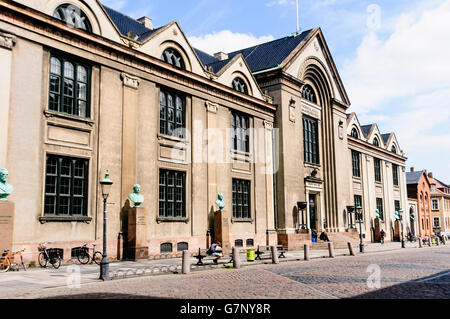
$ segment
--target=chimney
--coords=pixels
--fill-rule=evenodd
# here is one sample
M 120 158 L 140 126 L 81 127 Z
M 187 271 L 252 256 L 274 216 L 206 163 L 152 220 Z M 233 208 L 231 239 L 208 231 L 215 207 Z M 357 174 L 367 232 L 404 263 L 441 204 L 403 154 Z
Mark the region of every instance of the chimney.
M 214 57 L 217 59 L 221 61 L 229 59 L 228 54 L 225 53 L 221 51 L 221 52 L 216 53 L 215 52 Z
M 145 26 L 143 27 L 149 28 L 147 29 L 153 30 L 154 28 L 153 24 L 152 19 L 145 16 L 143 17 L 142 17 L 136 20 L 139 22 Z
M 414 172 L 415 171 L 414 167 L 411 167 L 410 170 L 410 172 Z

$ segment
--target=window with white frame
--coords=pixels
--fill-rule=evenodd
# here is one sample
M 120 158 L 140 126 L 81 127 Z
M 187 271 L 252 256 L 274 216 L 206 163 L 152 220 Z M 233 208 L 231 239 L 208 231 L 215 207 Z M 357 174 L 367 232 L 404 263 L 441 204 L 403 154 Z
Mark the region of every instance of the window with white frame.
M 439 210 L 439 200 L 437 199 L 432 199 L 432 210 Z

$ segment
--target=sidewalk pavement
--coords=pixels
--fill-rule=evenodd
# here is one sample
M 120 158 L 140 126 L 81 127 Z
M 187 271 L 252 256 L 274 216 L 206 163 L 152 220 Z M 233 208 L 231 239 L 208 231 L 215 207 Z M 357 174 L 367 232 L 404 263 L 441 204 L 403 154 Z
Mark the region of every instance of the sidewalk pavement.
M 0 298 L 8 298 L 8 292 L 32 288 L 52 288 L 82 284 L 99 281 L 99 266 L 95 264 L 84 265 L 73 264 L 61 266 L 57 271 L 51 267 L 43 268 L 38 267 L 34 268 L 29 268 L 26 272 L 22 269 L 18 271 L 12 271 L 0 273 L 0 291 L 2 291 Z M 172 273 L 181 273 L 181 266 L 182 262 L 181 258 L 173 258 L 169 259 L 134 261 L 111 261 L 109 265 L 111 278 L 116 279 L 133 277 L 145 275 L 152 275 Z M 228 256 L 224 256 L 219 264 L 215 265 L 210 261 L 206 261 L 204 266 L 196 266 L 197 260 L 191 256 L 191 272 L 206 270 L 217 269 L 232 265 Z M 401 243 L 397 242 L 391 242 L 383 244 L 365 244 L 365 253 L 368 254 L 396 250 L 401 250 Z M 286 258 L 279 258 L 280 262 L 304 260 L 304 253 L 302 249 L 301 251 L 289 251 L 285 254 Z M 240 254 L 241 264 L 242 267 L 249 266 L 256 264 L 268 264 L 272 262 L 270 258 L 252 262 L 247 262 L 245 254 Z M 329 257 L 329 250 L 310 250 L 310 259 Z M 339 256 L 350 255 L 348 249 L 335 249 L 335 257 Z M 418 242 L 414 243 L 406 242 L 406 249 L 413 249 L 419 247 Z M 359 247 L 353 247 L 355 254 L 359 254 Z M 270 257 L 270 252 L 265 256 Z

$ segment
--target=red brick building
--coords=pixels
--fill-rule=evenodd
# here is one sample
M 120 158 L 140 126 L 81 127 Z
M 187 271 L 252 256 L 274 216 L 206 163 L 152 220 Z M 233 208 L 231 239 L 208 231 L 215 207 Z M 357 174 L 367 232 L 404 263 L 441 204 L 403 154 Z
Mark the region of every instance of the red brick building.
M 413 167 L 411 171 L 406 173 L 407 186 L 408 194 L 408 198 L 411 199 L 417 200 L 417 206 L 419 233 L 418 235 L 422 238 L 432 236 L 433 234 L 432 218 L 431 205 L 431 185 L 426 170 L 419 171 L 415 172 Z

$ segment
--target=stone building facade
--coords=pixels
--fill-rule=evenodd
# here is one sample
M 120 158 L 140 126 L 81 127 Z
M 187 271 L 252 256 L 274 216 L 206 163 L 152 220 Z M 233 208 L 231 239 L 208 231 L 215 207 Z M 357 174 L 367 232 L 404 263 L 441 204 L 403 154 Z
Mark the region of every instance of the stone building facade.
M 407 208 L 404 167 L 406 159 L 400 150 L 394 134 L 381 135 L 374 124 L 367 133 L 354 114 L 347 115 L 350 102 L 321 30 L 317 28 L 235 52 L 210 55 L 192 47 L 176 21 L 155 29 L 150 18 L 145 17 L 135 20 L 101 4 L 98 0 L 0 1 L 0 52 L 2 91 L 0 97 L 0 167 L 8 167 L 15 191 L 9 198 L 15 205 L 13 247 L 26 247 L 31 259 L 36 258 L 39 242 L 52 242 L 51 246 L 63 249 L 65 260 L 73 256 L 74 248 L 86 243 L 100 245 L 103 237 L 103 202 L 99 182 L 107 171 L 114 182 L 107 204 L 108 216 L 107 223 L 108 255 L 114 258 L 123 256 L 123 243 L 128 240 L 129 195 L 138 183 L 144 198 L 142 219 L 144 244 L 150 256 L 174 255 L 186 249 L 193 251 L 207 247 L 217 232 L 214 221 L 218 207 L 215 202 L 219 193 L 224 197 L 227 245 L 243 247 L 279 243 L 294 249 L 311 242 L 312 231 L 327 231 L 332 240 L 346 242 L 359 236 L 349 225 L 348 207 L 355 204 L 355 196 L 362 196 L 365 240 L 370 240 L 371 225 L 378 198 L 383 199 L 384 228 L 391 230 L 395 208 Z M 360 152 L 362 178 L 352 178 L 352 151 Z M 381 159 L 382 183 L 373 182 L 372 158 Z M 392 173 L 394 164 L 397 168 L 396 185 Z M 378 146 L 372 145 L 375 137 L 380 141 Z M 351 136 L 354 128 L 358 131 L 358 137 Z
M 9 168 L 9 182 L 16 189 L 8 199 L 15 204 L 13 248 L 27 248 L 27 258 L 35 259 L 39 242 L 51 242 L 50 246 L 64 249 L 64 260 L 73 256 L 73 248 L 86 243 L 100 245 L 103 237 L 103 204 L 99 182 L 107 170 L 114 183 L 109 197 L 107 222 L 108 254 L 113 258 L 121 253 L 120 235 L 127 235 L 126 220 L 130 194 L 134 184 L 140 184 L 146 213 L 146 233 L 148 253 L 153 256 L 206 247 L 210 241 L 217 196 L 222 193 L 230 216 L 229 241 L 241 240 L 248 245 L 265 244 L 268 240 L 267 229 L 274 229 L 273 192 L 272 163 L 272 132 L 276 109 L 271 98 L 262 93 L 242 56 L 232 60 L 220 74 L 207 69 L 201 59 L 210 57 L 192 48 L 176 21 L 155 30 L 145 17 L 141 23 L 103 6 L 97 0 L 77 1 L 24 1 L 0 2 L 0 58 L 2 69 L 1 117 L 2 122 L 0 166 Z
M 395 212 L 403 210 L 403 228 L 404 234 L 415 226 L 409 222 L 415 219 L 409 210 L 405 171 L 406 159 L 394 133 L 382 134 L 376 124 L 361 125 L 355 113 L 348 114 L 347 123 L 348 151 L 351 165 L 350 176 L 351 191 L 355 206 L 361 205 L 363 215 L 363 236 L 365 240 L 374 242 L 380 239 L 375 235 L 375 219 L 379 216 L 379 227 L 386 232 L 385 240 L 400 240 L 401 229 L 396 228 Z M 349 215 L 346 221 L 350 228 L 353 223 Z

